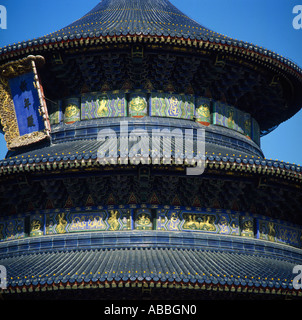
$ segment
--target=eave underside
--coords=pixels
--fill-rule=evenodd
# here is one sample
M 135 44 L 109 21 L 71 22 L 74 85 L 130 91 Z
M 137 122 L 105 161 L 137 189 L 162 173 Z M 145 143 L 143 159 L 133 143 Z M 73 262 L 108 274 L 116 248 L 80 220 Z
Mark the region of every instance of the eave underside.
M 46 98 L 52 100 L 59 99 L 80 94 L 84 92 L 116 90 L 161 90 L 172 92 L 193 94 L 210 98 L 230 104 L 251 114 L 259 122 L 263 135 L 294 115 L 299 109 L 301 86 L 301 75 L 278 61 L 243 48 L 233 48 L 225 45 L 208 42 L 192 42 L 181 39 L 173 39 L 161 37 L 146 37 L 142 36 L 108 37 L 97 39 L 75 40 L 23 50 L 21 55 L 11 56 L 11 60 L 32 54 L 42 54 L 46 60 L 46 65 L 40 72 Z
M 16 175 L 5 175 L 1 177 L 0 196 L 0 211 L 6 216 L 39 210 L 55 208 L 80 207 L 90 205 L 99 206 L 127 204 L 131 203 L 144 204 L 152 204 L 154 194 L 158 204 L 168 205 L 195 206 L 205 208 L 219 208 L 229 210 L 236 210 L 259 214 L 288 221 L 300 225 L 302 224 L 300 210 L 302 201 L 300 182 L 293 182 L 294 177 L 290 177 L 286 171 L 273 174 L 272 169 L 261 170 L 255 166 L 248 169 L 242 165 L 217 163 L 208 161 L 206 170 L 203 175 L 195 177 L 186 176 L 186 168 L 168 165 L 148 166 L 141 165 L 119 166 L 96 166 L 84 160 L 71 163 L 52 163 L 50 173 L 47 164 L 35 166 L 34 170 L 26 166 L 22 168 L 22 172 Z

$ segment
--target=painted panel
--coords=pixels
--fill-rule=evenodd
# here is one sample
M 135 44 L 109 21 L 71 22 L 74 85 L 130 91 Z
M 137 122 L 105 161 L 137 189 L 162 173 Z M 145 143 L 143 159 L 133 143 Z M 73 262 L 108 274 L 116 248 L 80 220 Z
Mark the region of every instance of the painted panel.
M 301 229 L 290 226 L 283 224 L 278 223 L 272 220 L 263 220 L 259 219 L 259 227 L 260 239 L 281 243 L 288 244 L 297 247 L 302 247 L 302 240 L 301 235 L 302 237 Z
M 44 214 L 35 214 L 30 216 L 30 236 L 33 237 L 38 236 L 42 236 L 44 233 Z
M 194 97 L 189 95 L 181 95 L 161 93 L 151 93 L 151 103 L 150 101 L 151 108 L 151 116 L 165 117 L 169 117 L 187 119 L 193 119 L 194 111 Z
M 80 121 L 80 99 L 78 98 L 70 98 L 63 101 L 64 116 L 64 120 L 65 124 L 72 124 L 78 121 Z
M 170 210 L 161 209 L 157 210 L 157 230 L 168 231 L 179 231 L 181 230 L 180 225 L 182 221 L 181 215 L 179 211 L 177 210 Z
M 58 212 L 46 215 L 46 234 L 60 234 L 70 232 L 99 231 L 114 231 L 131 230 L 131 219 L 130 210 L 124 209 L 115 209 L 109 210 L 102 210 L 94 212 L 85 212 L 81 211 L 77 212 Z
M 83 94 L 81 98 L 81 119 L 86 120 L 107 117 L 122 117 L 127 116 L 127 103 L 125 93 L 105 93 L 98 92 L 92 93 Z
M 241 133 L 245 135 L 250 138 L 252 137 L 252 120 L 251 115 L 240 110 L 222 102 L 213 102 L 213 115 L 212 113 L 213 120 L 213 124 L 223 126 L 232 129 Z
M 240 235 L 239 224 L 239 214 L 232 214 L 226 213 L 222 213 L 220 214 L 219 215 L 219 219 L 218 223 L 219 233 L 221 234 Z
M 47 214 L 46 217 L 46 234 L 61 234 L 66 233 L 68 229 L 66 228 L 68 223 L 67 221 L 67 217 L 68 213 L 64 212 L 56 212 L 58 213 Z
M 204 98 L 197 98 L 196 100 L 196 104 L 195 115 L 196 121 L 202 124 L 207 126 L 211 124 L 211 103 L 210 99 Z
M 232 214 L 228 211 L 224 210 L 222 211 L 202 210 L 201 212 L 193 211 L 171 210 L 157 209 L 157 230 L 176 231 L 202 231 L 215 233 L 236 235 L 240 235 L 239 228 L 239 214 Z
M 129 104 L 129 116 L 133 117 L 137 117 L 140 118 L 148 115 L 148 111 L 147 109 L 148 105 L 147 101 L 147 97 L 146 95 L 141 93 L 136 93 L 138 94 L 132 94 L 130 95 Z
M 60 100 L 56 102 L 48 102 L 48 110 L 50 122 L 51 125 L 59 124 L 63 119 L 62 106 L 62 101 Z
M 87 213 L 70 213 L 69 218 L 70 222 L 68 226 L 68 231 L 71 232 L 80 232 L 90 230 L 95 230 L 102 231 L 107 230 L 108 226 L 107 222 L 106 224 L 107 213 L 105 211 L 99 212 L 93 213 L 95 212 Z
M 183 218 L 182 229 L 185 230 L 197 230 L 218 233 L 218 229 L 216 223 L 215 223 L 217 218 L 216 215 L 212 214 L 203 214 L 187 212 L 183 212 Z
M 251 139 L 252 137 L 252 119 L 249 113 L 239 112 L 242 114 L 243 122 L 243 131 L 245 135 Z
M 216 102 L 216 100 L 213 104 L 213 124 L 223 126 L 232 129 L 234 129 L 235 125 L 234 114 L 234 108 L 229 108 L 229 106 L 221 102 Z
M 151 230 L 153 229 L 153 225 L 152 214 L 150 209 L 137 209 L 135 216 L 134 222 L 134 226 L 136 230 Z
M 0 218 L 0 241 L 13 240 L 23 238 L 25 237 L 24 222 L 24 218 L 22 217 L 16 217 L 10 218 L 6 217 L 8 218 Z
M 285 226 L 278 224 L 277 226 L 276 224 L 277 234 L 275 240 L 279 243 L 283 243 L 291 245 L 297 247 L 301 248 L 302 246 L 302 234 L 301 229 Z
M 241 236 L 246 237 L 254 237 L 254 217 L 252 216 L 247 215 L 245 216 L 241 216 L 240 219 L 240 232 Z

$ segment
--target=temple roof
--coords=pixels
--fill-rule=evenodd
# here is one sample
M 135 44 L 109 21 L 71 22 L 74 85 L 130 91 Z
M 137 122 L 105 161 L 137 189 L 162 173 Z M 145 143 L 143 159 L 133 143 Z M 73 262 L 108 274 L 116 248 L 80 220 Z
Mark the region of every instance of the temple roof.
M 84 92 L 92 92 L 122 90 L 161 90 L 193 94 L 208 97 L 216 101 L 225 102 L 251 115 L 259 124 L 262 136 L 269 133 L 281 123 L 289 119 L 300 110 L 302 95 L 302 70 L 291 61 L 275 53 L 249 43 L 233 39 L 212 31 L 188 17 L 167 0 L 103 0 L 93 9 L 81 18 L 60 30 L 36 39 L 0 48 L 0 62 L 3 68 L 14 60 L 23 61 L 18 58 L 34 54 L 43 54 L 46 62 L 45 66 L 39 70 L 47 102 L 80 95 Z M 143 44 L 141 53 L 143 57 L 138 62 L 134 51 L 136 44 Z M 232 149 L 219 151 L 211 149 L 212 152 L 235 153 Z
M 95 36 L 134 35 L 150 35 L 180 37 L 194 39 L 207 39 L 211 37 L 227 41 L 232 39 L 212 31 L 193 20 L 183 13 L 167 0 L 103 0 L 93 9 L 81 18 L 67 26 L 57 31 L 36 39 L 40 44 L 44 41 L 45 43 L 78 38 Z M 30 41 L 23 43 L 23 48 L 26 44 L 30 45 Z
M 250 290 L 267 289 L 269 294 L 274 290 L 293 290 L 292 279 L 292 270 L 295 265 L 301 262 L 301 252 L 297 249 L 266 242 L 249 239 L 239 240 L 234 236 L 230 242 L 224 236 L 210 235 L 184 235 L 179 238 L 165 232 L 149 233 L 134 232 L 128 240 L 129 233 L 125 232 L 117 247 L 114 236 L 110 233 L 97 233 L 87 236 L 83 234 L 70 236 L 60 235 L 53 237 L 18 240 L 5 245 L 0 244 L 0 262 L 8 269 L 8 287 L 12 292 L 18 288 L 26 290 L 40 290 L 44 287 L 58 286 L 62 288 L 76 288 L 90 284 L 109 287 L 126 286 L 130 283 L 154 283 L 157 287 L 167 285 L 202 289 L 206 285 L 211 287 L 217 285 L 223 290 L 228 290 L 232 287 L 249 288 Z M 134 241 L 142 241 L 148 245 L 152 240 L 152 245 L 145 248 L 141 248 L 133 245 Z M 170 244 L 160 245 L 167 236 L 170 240 Z M 194 250 L 188 247 L 192 245 L 196 246 Z M 39 251 L 42 246 L 44 252 Z
M 208 41 L 214 44 L 230 45 L 239 48 L 250 50 L 273 59 L 277 59 L 279 62 L 284 63 L 294 70 L 301 73 L 302 71 L 297 65 L 290 60 L 274 52 L 250 43 L 231 38 L 211 30 L 190 18 L 178 9 L 168 0 L 103 0 L 89 12 L 81 18 L 61 29 L 44 36 L 20 43 L 6 46 L 0 49 L 0 56 L 16 52 L 28 47 L 43 46 L 48 46 L 59 42 L 72 40 L 93 38 L 103 36 L 157 36 L 172 37 L 190 40 L 199 40 Z
M 64 28 L 45 37 L 63 37 L 67 35 L 69 37 L 92 33 L 93 32 L 103 35 L 127 35 L 125 34 L 138 35 L 143 34 L 185 37 L 186 38 L 194 38 L 198 36 L 209 35 L 214 35 L 220 38 L 222 36 L 204 27 L 187 16 L 179 10 L 167 0 L 137 0 L 133 1 L 121 0 L 103 0 L 93 9 L 81 18 Z

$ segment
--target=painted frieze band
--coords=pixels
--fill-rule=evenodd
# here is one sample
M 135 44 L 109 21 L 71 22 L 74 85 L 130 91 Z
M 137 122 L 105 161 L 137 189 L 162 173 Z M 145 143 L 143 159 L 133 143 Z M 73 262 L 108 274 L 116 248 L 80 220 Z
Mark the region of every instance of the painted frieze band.
M 213 125 L 226 127 L 240 133 L 260 146 L 260 128 L 256 120 L 246 113 L 230 105 L 207 98 L 201 97 L 195 97 L 194 95 L 176 94 L 161 92 L 153 92 L 149 93 L 140 91 L 130 93 L 122 91 L 115 91 L 113 92 L 101 92 L 85 93 L 80 96 L 68 98 L 55 102 L 49 101 L 50 122 L 53 125 L 63 122 L 68 125 L 83 120 L 87 120 L 103 118 L 115 118 L 123 117 L 142 118 L 146 116 L 182 119 L 195 121 L 201 125 L 206 126 Z
M 28 237 L 34 237 L 69 233 L 103 231 L 148 230 L 194 232 L 201 232 L 236 236 L 249 237 L 284 244 L 296 247 L 302 248 L 302 231 L 301 227 L 282 221 L 258 215 L 248 213 L 229 210 L 206 208 L 208 209 L 149 205 L 144 206 L 136 205 L 128 205 L 126 206 L 112 206 L 92 208 L 92 207 L 72 209 L 52 210 L 46 210 L 12 217 L 0 218 L 0 241 L 5 241 L 18 239 Z

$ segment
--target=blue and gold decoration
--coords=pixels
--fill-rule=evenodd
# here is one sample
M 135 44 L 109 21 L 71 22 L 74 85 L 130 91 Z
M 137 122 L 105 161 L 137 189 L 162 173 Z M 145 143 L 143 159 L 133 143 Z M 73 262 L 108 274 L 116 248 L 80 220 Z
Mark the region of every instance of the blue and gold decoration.
M 105 211 L 101 211 L 103 212 L 95 212 L 84 214 L 86 213 L 71 213 L 69 216 L 70 221 L 71 221 L 68 227 L 69 232 L 82 232 L 88 230 L 103 231 L 107 230 L 108 226 L 107 222 L 106 224 L 106 219 L 107 215 Z
M 97 92 L 95 93 L 91 93 L 83 94 L 81 98 L 81 119 L 84 120 L 94 119 L 106 117 L 122 117 L 127 116 L 127 104 L 124 92 L 117 92 L 119 93 L 111 92 Z
M 134 225 L 136 230 L 152 230 L 153 228 L 153 221 L 151 211 L 150 209 L 138 209 L 135 216 L 135 220 Z
M 249 114 L 242 111 L 234 107 L 218 101 L 213 101 L 213 105 L 212 122 L 213 124 L 229 128 L 234 130 L 243 134 L 247 137 L 251 139 L 259 145 L 260 143 L 260 130 L 259 126 L 255 120 Z
M 223 212 L 219 214 L 219 219 L 218 223 L 219 233 L 222 234 L 236 235 L 240 235 L 240 226 L 239 228 L 240 221 L 239 223 L 240 215 L 238 214 L 225 212 L 224 214 Z
M 15 216 L 17 217 L 12 217 L 8 218 L 8 217 L 0 219 L 0 242 L 3 241 L 20 239 L 25 237 L 25 232 L 24 223 L 25 225 L 24 217 L 20 216 Z
M 151 109 L 151 116 L 166 117 L 180 118 L 189 120 L 193 119 L 194 111 L 194 96 L 187 95 L 171 94 L 161 93 L 157 92 L 151 94 L 151 103 L 150 101 Z
M 44 222 L 45 216 L 41 214 L 35 214 L 30 216 L 30 236 L 33 237 L 38 236 L 42 236 L 44 233 L 44 227 L 45 223 Z
M 147 98 L 145 94 L 140 93 L 138 94 L 132 94 L 130 95 L 129 104 L 129 116 L 137 118 L 141 118 L 148 115 L 148 105 Z
M 53 125 L 59 124 L 59 123 L 63 121 L 64 116 L 62 110 L 62 101 L 60 100 L 56 102 L 50 101 L 48 101 L 48 108 L 50 124 Z
M 206 98 L 205 98 L 200 97 L 196 99 L 195 115 L 196 121 L 203 125 L 208 126 L 211 124 L 211 100 Z
M 167 210 L 161 209 L 157 211 L 158 216 L 157 219 L 157 230 L 168 231 L 200 231 L 214 233 L 233 235 L 240 235 L 239 222 L 239 213 L 233 213 L 229 210 L 223 211 L 219 209 L 215 210 L 208 209 L 199 211 L 173 210 Z
M 288 225 L 285 223 L 281 223 L 272 219 L 265 217 L 263 217 L 258 221 L 259 225 L 259 234 L 260 232 L 259 238 L 261 239 L 279 243 L 288 244 L 292 246 L 298 247 L 302 247 L 301 229 Z
M 119 209 L 115 209 L 102 209 L 94 211 L 88 210 L 87 211 L 83 210 L 74 212 L 74 211 L 71 212 L 67 210 L 65 211 L 55 210 L 58 212 L 46 214 L 46 234 L 59 234 L 75 232 L 96 231 L 114 231 L 131 230 L 131 218 L 129 210 Z
M 213 105 L 213 124 L 223 126 L 237 131 L 243 133 L 244 131 L 243 126 L 244 128 L 244 124 L 242 116 L 242 112 L 241 112 L 237 109 L 224 103 L 220 102 L 214 102 Z
M 148 230 L 171 231 L 201 232 L 234 236 L 239 236 L 260 239 L 289 245 L 295 247 L 302 248 L 302 230 L 296 225 L 282 221 L 246 212 L 242 212 L 230 210 L 205 208 L 205 209 L 200 208 L 172 206 L 150 205 L 144 205 L 128 204 L 130 205 L 99 207 L 88 207 L 62 210 L 58 209 L 52 210 L 48 209 L 40 212 L 34 212 L 29 215 L 19 216 L 14 216 L 0 219 L 0 241 L 19 239 L 27 236 L 34 237 L 46 235 L 84 232 L 99 231 L 105 231 Z M 26 222 L 29 221 L 28 227 Z
M 72 124 L 78 121 L 80 121 L 80 99 L 76 98 L 69 98 L 65 100 L 64 101 L 64 111 L 65 109 L 64 116 L 64 120 L 65 124 Z
M 246 237 L 254 237 L 254 220 L 253 216 L 250 215 L 240 216 L 240 224 L 241 236 Z
M 217 215 L 207 214 L 203 214 L 187 212 L 184 212 L 183 215 L 184 221 L 183 219 L 182 229 L 185 230 L 194 230 L 217 233 L 216 216 Z
M 142 118 L 146 116 L 175 118 L 187 120 L 195 121 L 204 126 L 216 125 L 226 127 L 240 133 L 260 145 L 260 127 L 256 120 L 249 114 L 241 111 L 233 106 L 207 98 L 191 95 L 157 92 L 146 93 L 142 91 L 136 92 L 120 91 L 83 93 L 80 97 L 71 97 L 64 100 L 50 101 L 49 106 L 50 121 L 53 126 L 63 121 L 62 110 L 64 110 L 64 120 L 65 124 L 71 124 L 81 120 L 91 120 L 101 118 L 128 117 L 137 118 Z

